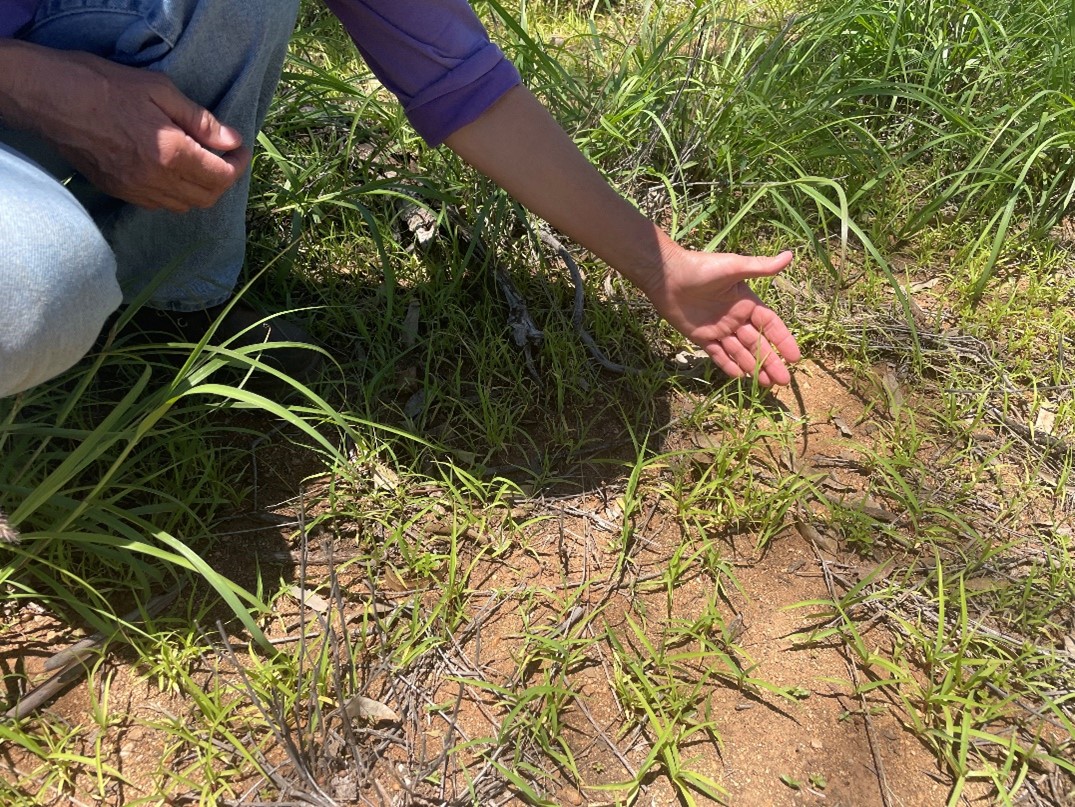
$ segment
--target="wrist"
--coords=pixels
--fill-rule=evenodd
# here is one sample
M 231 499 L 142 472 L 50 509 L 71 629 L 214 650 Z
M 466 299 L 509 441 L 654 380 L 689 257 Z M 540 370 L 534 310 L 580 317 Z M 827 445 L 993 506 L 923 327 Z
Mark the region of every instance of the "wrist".
M 652 300 L 664 295 L 670 277 L 682 267 L 689 253 L 656 225 L 651 223 L 650 231 L 637 247 L 631 251 L 631 259 L 620 266 L 614 267 Z

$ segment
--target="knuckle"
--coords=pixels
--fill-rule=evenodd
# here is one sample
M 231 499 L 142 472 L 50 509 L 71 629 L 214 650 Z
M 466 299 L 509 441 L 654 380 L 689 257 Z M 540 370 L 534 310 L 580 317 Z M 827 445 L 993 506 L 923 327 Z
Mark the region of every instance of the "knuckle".
M 172 79 L 167 74 L 154 70 L 148 70 L 146 73 L 147 77 L 158 86 L 163 88 L 174 89 L 175 85 Z
M 179 149 L 170 144 L 166 144 L 160 151 L 158 159 L 159 165 L 164 169 L 170 172 L 176 169 L 180 161 L 181 154 Z

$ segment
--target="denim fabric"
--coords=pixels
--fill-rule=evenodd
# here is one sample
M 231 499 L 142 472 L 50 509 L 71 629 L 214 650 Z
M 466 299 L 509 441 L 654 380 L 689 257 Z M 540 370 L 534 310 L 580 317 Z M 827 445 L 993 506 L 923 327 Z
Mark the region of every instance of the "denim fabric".
M 0 143 L 0 397 L 27 389 L 52 377 L 74 364 L 91 346 L 108 315 L 121 303 L 114 256 L 91 217 L 66 189 L 38 165 Z
M 296 17 L 298 0 L 45 0 L 30 27 L 20 35 L 28 41 L 58 49 L 83 50 L 131 66 L 162 72 L 170 77 L 185 94 L 241 133 L 246 144 L 253 143 L 269 106 Z M 213 208 L 180 215 L 114 203 L 86 183 L 77 181 L 69 187 L 94 216 L 116 254 L 119 282 L 128 301 L 139 294 L 163 269 L 169 273 L 156 289 L 149 303 L 156 307 L 181 311 L 198 310 L 224 301 L 234 288 L 245 256 L 245 217 L 249 186 L 248 174 L 233 186 Z
M 224 301 L 233 290 L 244 260 L 248 174 L 227 191 L 213 208 L 179 215 L 163 211 L 148 211 L 104 195 L 74 172 L 47 144 L 24 134 L 0 129 L 0 148 L 7 144 L 0 161 L 0 290 L 5 291 L 0 311 L 35 312 L 48 321 L 30 323 L 33 313 L 0 319 L 0 396 L 36 384 L 72 365 L 91 344 L 84 331 L 104 321 L 98 310 L 72 319 L 61 313 L 83 304 L 79 299 L 58 299 L 70 294 L 84 295 L 86 273 L 99 277 L 102 266 L 111 265 L 116 277 L 99 283 L 108 293 L 91 299 L 91 306 L 113 309 L 120 303 L 113 292 L 117 281 L 128 302 L 157 280 L 149 305 L 177 311 L 199 310 Z M 55 49 L 88 51 L 108 59 L 168 75 L 184 93 L 241 133 L 245 143 L 252 146 L 270 103 L 297 14 L 298 0 L 44 0 L 31 24 L 20 31 L 21 39 Z M 88 211 L 101 235 L 85 233 Z M 104 240 L 111 248 L 115 261 L 99 255 Z M 15 154 L 30 158 L 39 165 L 30 170 Z M 85 210 L 72 211 L 72 194 Z M 35 361 L 39 369 L 28 373 L 26 363 Z M 42 225 L 54 215 L 57 227 Z M 57 211 L 52 215 L 46 201 L 51 199 Z

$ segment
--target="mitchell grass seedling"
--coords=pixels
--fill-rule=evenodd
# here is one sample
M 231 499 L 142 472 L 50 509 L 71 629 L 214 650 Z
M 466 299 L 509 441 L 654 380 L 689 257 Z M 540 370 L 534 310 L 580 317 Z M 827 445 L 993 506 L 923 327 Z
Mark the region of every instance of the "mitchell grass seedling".
M 638 767 L 638 773 L 634 780 L 595 788 L 612 791 L 627 789 L 626 802 L 633 803 L 644 780 L 659 771 L 668 777 L 685 804 L 697 805 L 696 795 L 723 802 L 727 793 L 715 780 L 691 768 L 694 760 L 682 758 L 682 748 L 703 738 L 719 745 L 715 722 L 707 714 L 704 693 L 710 669 L 704 668 L 697 680 L 685 680 L 676 676 L 673 658 L 671 666 L 650 642 L 638 625 L 629 620 L 634 640 L 646 651 L 647 662 L 640 661 L 634 643 L 623 642 L 610 630 L 606 635 L 613 652 L 613 668 L 620 701 L 634 710 L 634 718 L 644 729 L 651 746 L 646 757 Z

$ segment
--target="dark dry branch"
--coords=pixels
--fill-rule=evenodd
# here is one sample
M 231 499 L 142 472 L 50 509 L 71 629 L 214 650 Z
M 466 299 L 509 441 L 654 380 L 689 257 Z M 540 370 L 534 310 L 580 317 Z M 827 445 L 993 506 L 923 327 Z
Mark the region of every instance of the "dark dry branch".
M 126 627 L 141 624 L 144 619 L 157 615 L 175 600 L 182 588 L 181 584 L 166 592 L 151 599 L 143 608 L 133 610 L 122 617 L 114 631 L 108 635 L 97 633 L 57 653 L 45 663 L 45 669 L 56 673 L 25 695 L 4 714 L 3 720 L 17 720 L 30 715 L 61 692 L 69 685 L 88 673 L 87 661 L 112 640 L 123 635 Z
M 894 632 L 913 642 L 915 638 L 903 623 L 902 619 L 913 621 L 917 619 L 926 623 L 938 634 L 942 628 L 940 616 L 934 603 L 915 588 L 908 589 L 895 601 L 881 600 L 877 595 L 887 594 L 885 580 L 878 580 L 861 589 L 857 607 L 873 612 L 873 616 L 865 622 L 857 622 L 859 631 L 877 621 L 882 621 Z M 1048 724 L 1060 732 L 1067 733 L 1067 726 L 1049 714 L 1045 708 L 1037 708 L 990 682 L 984 685 L 1002 701 L 1020 708 L 1039 723 L 1025 726 L 1021 721 L 1016 723 L 1016 730 L 1026 744 L 1028 750 L 1040 745 L 1040 724 Z M 977 621 L 972 625 L 973 631 L 992 641 L 1005 645 L 1013 652 L 1030 649 L 1055 661 L 1065 673 L 1056 677 L 1058 686 L 1065 684 L 1073 673 L 1073 662 L 1048 648 L 1034 645 L 1026 639 L 1008 635 L 989 628 Z M 855 587 L 856 581 L 846 578 L 834 570 L 836 564 L 824 561 L 823 568 L 827 585 L 834 580 L 846 589 Z M 1068 690 L 1060 690 L 1046 695 L 1056 698 L 1056 708 L 1063 712 L 1070 721 L 1074 716 L 1067 703 Z M 960 633 L 960 626 L 950 617 L 942 626 L 951 634 Z M 1070 788 L 1075 779 L 1068 773 L 1066 778 L 1059 770 L 1053 777 L 1063 779 Z M 835 602 L 839 602 L 833 585 L 829 591 Z M 901 620 L 894 615 L 899 611 L 905 614 Z
M 524 298 L 517 289 L 506 271 L 490 259 L 490 251 L 482 239 L 474 233 L 474 229 L 467 226 L 462 214 L 454 208 L 449 208 L 444 220 L 454 226 L 456 235 L 471 249 L 478 261 L 492 265 L 497 286 L 508 305 L 508 325 L 511 330 L 513 342 L 522 349 L 529 374 L 536 379 L 540 379 L 534 364 L 532 351 L 541 347 L 544 341 L 544 334 L 531 317 Z M 567 267 L 570 273 L 574 288 L 574 299 L 572 322 L 579 337 L 591 355 L 604 369 L 617 374 L 637 374 L 642 371 L 613 362 L 607 358 L 586 329 L 583 323 L 585 295 L 582 274 L 570 253 L 556 237 L 542 226 L 538 231 L 539 240 L 554 251 Z
M 861 710 L 871 754 L 874 764 L 874 772 L 877 777 L 879 789 L 884 807 L 893 807 L 893 801 L 877 739 L 870 715 L 870 710 L 864 694 L 861 689 L 857 670 L 853 661 L 845 657 L 845 663 L 855 692 L 859 699 Z M 823 574 L 826 586 L 830 596 L 834 602 L 838 602 L 837 594 L 828 562 L 822 555 L 818 547 L 814 545 L 814 552 Z
M 522 350 L 528 373 L 536 380 L 541 381 L 534 362 L 533 351 L 539 349 L 544 344 L 544 333 L 536 324 L 529 312 L 525 299 L 515 286 L 508 272 L 491 258 L 490 251 L 485 243 L 466 222 L 461 213 L 453 207 L 449 207 L 444 223 L 450 223 L 455 229 L 455 234 L 469 248 L 480 263 L 492 266 L 497 286 L 508 307 L 507 322 L 511 332 L 513 342 Z
M 572 322 L 579 337 L 593 358 L 606 370 L 621 375 L 627 374 L 634 375 L 641 374 L 640 370 L 613 362 L 606 357 L 586 329 L 583 320 L 585 299 L 583 278 L 580 270 L 570 253 L 556 237 L 545 228 L 540 228 L 538 232 L 540 241 L 554 251 L 567 267 L 570 273 L 574 287 L 574 303 L 572 317 Z
M 1060 467 L 1070 464 L 1075 458 L 1075 448 L 1063 440 L 1041 430 L 1036 430 L 1006 415 L 997 406 L 988 406 L 985 411 L 999 424 L 1020 438 L 1021 442 L 1036 453 L 1051 461 Z
M 498 265 L 493 271 L 497 286 L 508 307 L 507 322 L 515 345 L 522 349 L 528 372 L 534 379 L 539 379 L 533 356 L 533 349 L 538 348 L 543 344 L 544 334 L 535 324 L 529 312 L 525 300 L 512 281 L 509 274 Z
M 627 757 L 610 737 L 607 730 L 598 725 L 583 698 L 578 698 L 575 702 L 596 732 L 595 739 L 578 756 L 583 756 L 590 747 L 601 741 L 620 762 L 633 780 L 637 780 L 638 772 Z M 623 707 L 617 695 L 617 703 L 623 712 Z M 610 679 L 610 687 L 615 690 Z
M 1010 393 L 1017 391 L 1008 379 L 1005 367 L 995 358 L 993 349 L 985 342 L 972 335 L 948 332 L 942 333 L 919 327 L 913 329 L 904 322 L 884 317 L 869 311 L 857 311 L 844 327 L 848 336 L 861 341 L 875 352 L 893 355 L 909 362 L 914 360 L 916 348 L 914 338 L 917 334 L 917 348 L 923 367 L 942 379 L 950 376 L 954 366 L 959 366 L 980 377 L 998 379 L 1002 388 L 997 392 Z
M 312 772 L 310 762 L 296 744 L 279 696 L 274 693 L 271 703 L 264 703 L 256 693 L 245 671 L 227 641 L 227 634 L 222 623 L 218 621 L 217 626 L 226 654 L 239 678 L 251 702 L 257 709 L 280 745 L 285 751 L 291 764 L 292 771 L 302 782 L 297 783 L 280 776 L 262 761 L 263 773 L 271 779 L 278 788 L 288 796 L 295 796 L 300 803 L 317 807 L 337 807 L 336 802 L 320 788 Z

